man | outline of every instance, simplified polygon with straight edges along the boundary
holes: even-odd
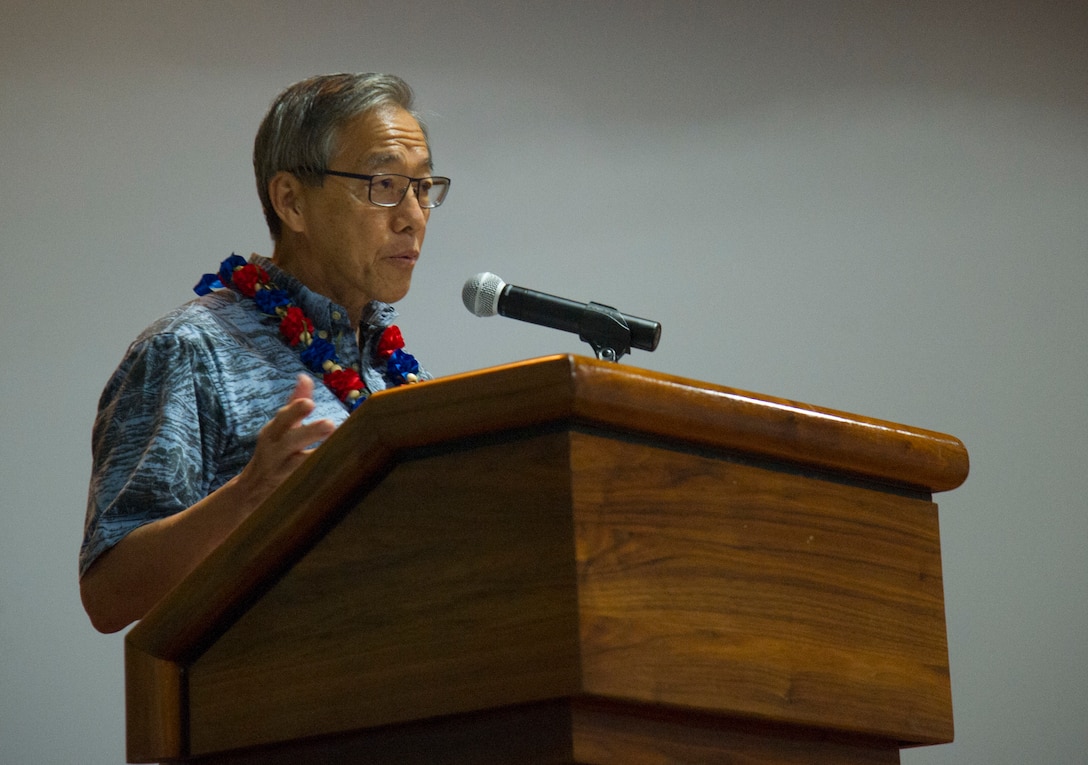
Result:
[[[253,155],[258,191],[274,243],[272,259],[231,257],[198,284],[199,297],[151,325],[131,347],[102,394],[93,435],[93,467],[80,569],[81,598],[94,626],[105,633],[118,630],[140,618],[267,498],[371,391],[428,377],[402,349],[391,304],[407,294],[431,210],[443,201],[450,179],[433,177],[428,138],[412,107],[412,94],[405,82],[393,76],[341,74],[313,78],[289,87],[274,101],[258,132]]]

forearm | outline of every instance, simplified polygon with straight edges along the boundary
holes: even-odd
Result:
[[[83,605],[96,629],[105,632],[115,632],[142,617],[202,561],[308,457],[309,446],[327,438],[335,428],[333,421],[323,418],[304,425],[302,420],[314,410],[312,378],[301,374],[289,400],[259,432],[253,456],[239,475],[208,496],[181,512],[135,529],[92,564],[82,577],[80,586]]]
[[[263,498],[248,490],[240,478],[236,478],[184,511],[135,529],[97,560],[82,577],[80,587],[82,601],[94,627],[103,633],[116,632],[141,617],[187,575],[246,518]]]

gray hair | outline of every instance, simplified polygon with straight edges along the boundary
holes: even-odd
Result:
[[[292,172],[307,184],[318,185],[324,181],[320,171],[328,170],[328,163],[337,150],[339,131],[345,124],[361,114],[389,105],[405,108],[417,121],[427,137],[426,128],[419,114],[413,110],[413,92],[405,81],[394,75],[371,73],[342,73],[312,77],[289,86],[274,100],[261,124],[255,139],[253,161],[259,198],[273,239],[278,240],[282,230],[281,222],[272,204],[268,190],[271,179],[280,171]]]

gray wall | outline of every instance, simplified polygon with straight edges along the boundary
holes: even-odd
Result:
[[[437,2],[197,2],[6,2],[0,25],[0,325],[3,437],[0,441],[0,763],[123,762],[122,638],[93,633],[79,606],[75,576],[89,463],[89,432],[97,396],[128,342],[150,319],[190,297],[189,286],[230,252],[271,252],[253,189],[248,157],[253,133],[267,103],[281,87],[308,74],[338,70],[394,71],[412,81],[429,116],[439,169],[456,180],[448,204],[435,213],[413,291],[401,306],[408,347],[437,373],[451,373],[554,352],[587,352],[577,338],[503,319],[475,319],[459,303],[460,284],[472,273],[489,269],[513,282],[659,319],[665,328],[659,352],[628,357],[629,364],[952,433],[965,441],[973,458],[965,486],[940,498],[957,742],[904,755],[905,763],[1084,763],[1088,746],[1088,385],[1088,4],[1081,2],[563,2],[530,4]]]

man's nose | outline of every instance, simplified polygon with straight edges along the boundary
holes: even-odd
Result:
[[[411,183],[404,197],[396,208],[398,216],[408,220],[413,228],[418,227],[425,226],[427,219],[427,211],[420,203],[418,191],[419,187],[419,180]]]

